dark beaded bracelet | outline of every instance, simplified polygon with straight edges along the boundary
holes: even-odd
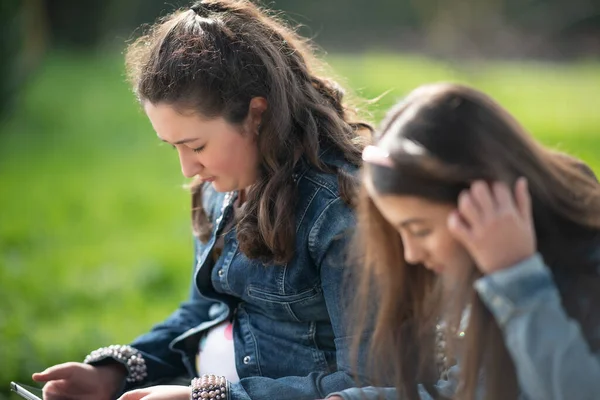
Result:
[[[136,349],[127,345],[111,345],[111,346],[100,348],[91,352],[85,359],[83,363],[92,364],[110,358],[122,364],[126,367],[128,374],[126,380],[131,383],[140,382],[146,378],[147,374],[145,361],[140,352]]]
[[[191,400],[223,400],[227,398],[227,381],[225,377],[212,375],[204,375],[199,378],[194,378],[191,383],[191,387],[192,391],[191,396]]]

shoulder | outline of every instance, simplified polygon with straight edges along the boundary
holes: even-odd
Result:
[[[326,248],[334,241],[350,234],[356,223],[354,211],[342,196],[336,170],[342,168],[347,174],[354,175],[358,174],[358,167],[332,153],[329,157],[323,157],[322,161],[334,168],[334,172],[323,172],[308,166],[298,178],[298,202],[297,206],[298,224],[306,227],[309,248],[313,252],[319,253]]]
[[[332,169],[332,172],[319,171],[316,167],[304,163],[295,176],[297,183],[300,197],[317,193],[318,198],[326,202],[334,200],[341,196],[337,170],[341,170],[349,175],[357,177],[359,170],[359,166],[352,164],[339,153],[332,150],[324,150],[319,157],[322,162]]]

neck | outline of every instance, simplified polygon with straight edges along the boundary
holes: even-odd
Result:
[[[245,189],[240,189],[238,193],[237,204],[239,206],[243,205],[245,202],[247,198],[247,196],[246,198],[247,188],[243,188]]]

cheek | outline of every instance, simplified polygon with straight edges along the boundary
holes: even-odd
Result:
[[[447,250],[448,260],[449,258],[448,267],[448,271],[452,276],[463,278],[465,273],[469,272],[469,267],[472,263],[472,260],[469,254],[463,246],[456,242],[448,245]]]
[[[227,162],[227,157],[220,148],[216,147],[210,147],[210,149],[202,152],[195,155],[200,163],[204,166],[208,173],[219,175],[226,171],[227,167],[230,163]]]
[[[470,261],[470,257],[465,248],[448,233],[437,236],[432,246],[436,249],[432,252],[436,255],[436,261],[450,269],[463,268],[469,265]]]
[[[211,150],[210,154],[206,153],[204,163],[207,168],[215,174],[234,175],[244,174],[248,172],[251,167],[255,167],[256,163],[257,155],[256,147],[239,137],[229,140],[221,142]]]
[[[247,170],[250,166],[255,166],[257,158],[257,146],[253,138],[237,134],[230,139],[231,140],[226,143],[224,151],[228,156],[229,161],[232,167],[239,170]]]

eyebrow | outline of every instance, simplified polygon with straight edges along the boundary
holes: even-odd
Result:
[[[178,141],[172,144],[177,145],[184,144],[199,140],[199,138],[187,138]],[[159,138],[162,142],[169,143],[169,142],[164,139],[159,137]]]
[[[405,220],[397,224],[397,226],[401,228],[405,228],[410,225],[412,224],[419,223],[423,223],[426,221],[422,218],[412,218]]]

